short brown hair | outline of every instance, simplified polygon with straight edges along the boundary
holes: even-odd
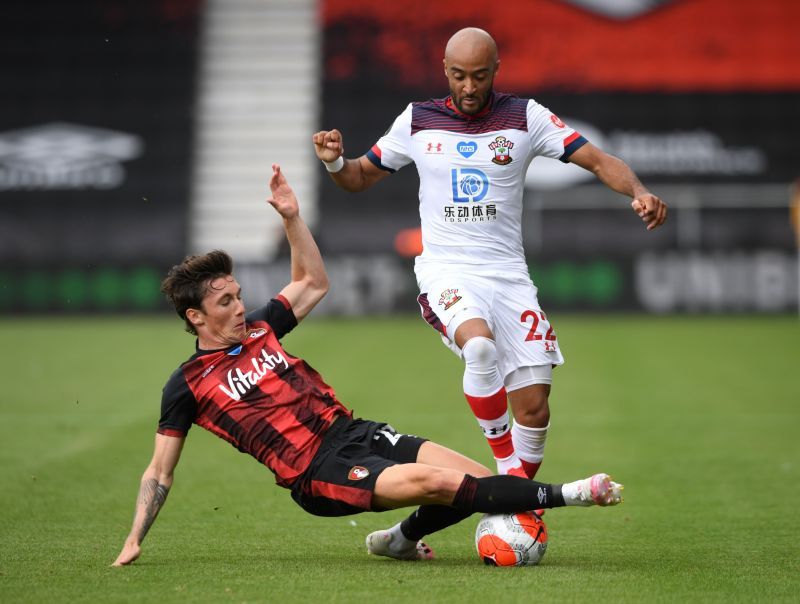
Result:
[[[197,335],[196,329],[186,317],[186,311],[191,308],[201,309],[202,301],[208,290],[209,282],[219,277],[231,275],[233,270],[233,261],[230,255],[222,250],[214,250],[202,255],[192,255],[185,257],[181,263],[172,267],[161,284],[161,290],[173,305],[177,313],[185,322],[187,332]]]

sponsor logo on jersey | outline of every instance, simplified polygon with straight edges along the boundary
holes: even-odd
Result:
[[[565,128],[565,124],[559,117],[554,114],[551,114],[550,119],[554,125],[555,125],[560,128]]]
[[[510,155],[510,150],[514,147],[514,143],[503,136],[497,136],[493,142],[489,144],[489,149],[493,151],[495,155],[492,159],[492,162],[499,165],[505,165],[511,162],[513,158]]]
[[[469,158],[477,151],[478,147],[477,143],[473,141],[464,141],[457,143],[456,147],[459,154],[460,154],[465,158]]]
[[[496,204],[490,204],[484,205],[447,205],[443,207],[443,217],[446,222],[457,223],[466,223],[489,222],[497,220],[497,209]]]
[[[486,174],[480,170],[472,168],[451,168],[452,200],[457,203],[479,202],[485,198],[489,188],[489,180]]]
[[[369,470],[361,466],[354,466],[349,470],[348,477],[349,480],[360,480],[369,476]]]
[[[438,304],[444,308],[444,310],[448,310],[450,308],[463,298],[458,295],[458,289],[448,289],[443,291],[440,297]]]
[[[123,132],[68,123],[57,122],[24,129],[0,133],[0,190],[52,190],[113,189],[122,185],[126,175],[122,162],[137,158],[142,154],[144,145],[141,137]]]
[[[267,333],[266,329],[260,328],[258,329],[253,330],[247,335],[248,339],[255,339],[264,335]]]
[[[443,154],[443,146],[441,142],[427,142],[425,154]]]
[[[263,347],[256,356],[250,359],[251,370],[242,370],[241,366],[228,371],[227,378],[227,386],[219,383],[219,388],[228,396],[235,400],[241,400],[241,396],[247,394],[253,387],[257,386],[264,377],[271,372],[274,372],[277,367],[281,366],[287,370],[289,366],[288,362],[280,350],[271,355]]]

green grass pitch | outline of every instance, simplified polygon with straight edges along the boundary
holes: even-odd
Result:
[[[428,538],[438,557],[430,563],[403,563],[365,555],[364,535],[402,519],[404,511],[329,519],[306,515],[260,464],[195,426],[188,439],[169,499],[144,544],[142,558],[130,568],[111,568],[130,526],[141,473],[150,459],[162,385],[176,365],[193,351],[193,341],[176,318],[8,319],[0,321],[3,358],[0,368],[0,600],[4,602],[560,602],[797,602],[800,592],[800,324],[797,318],[565,316],[553,318],[568,363],[557,370],[551,399],[552,423],[545,462],[538,478],[558,483],[606,470],[626,485],[624,504],[616,508],[561,509],[548,512],[549,550],[538,568],[499,569],[482,566],[474,551],[473,535],[478,516]],[[283,342],[289,351],[306,358],[359,416],[390,422],[400,431],[421,434],[489,463],[489,452],[461,395],[461,363],[439,343],[435,333],[415,317],[362,320],[311,319]]]

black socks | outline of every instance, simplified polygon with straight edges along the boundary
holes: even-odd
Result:
[[[491,513],[509,513],[564,506],[565,502],[561,493],[561,485],[546,484],[515,476],[499,475],[480,478],[466,475],[455,496],[452,506],[438,505],[422,505],[400,524],[400,530],[408,540],[417,541],[425,535],[438,531],[457,523],[476,512]]]
[[[561,493],[561,485],[546,484],[519,477],[506,475],[498,475],[481,478],[466,475],[453,500],[453,507],[467,513],[481,512],[488,513],[509,513],[564,506],[565,502]]]

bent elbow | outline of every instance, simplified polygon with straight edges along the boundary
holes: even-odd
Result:
[[[327,274],[324,270],[321,274],[313,276],[309,285],[313,289],[319,294],[320,298],[324,297],[328,293],[330,286],[329,278]]]
[[[314,276],[309,278],[306,285],[306,289],[309,294],[309,297],[314,299],[314,304],[320,301],[328,293],[330,286],[329,280],[326,273]]]
[[[316,297],[318,301],[322,300],[327,294],[329,290],[329,284],[326,278],[324,284],[321,284],[314,288]]]

